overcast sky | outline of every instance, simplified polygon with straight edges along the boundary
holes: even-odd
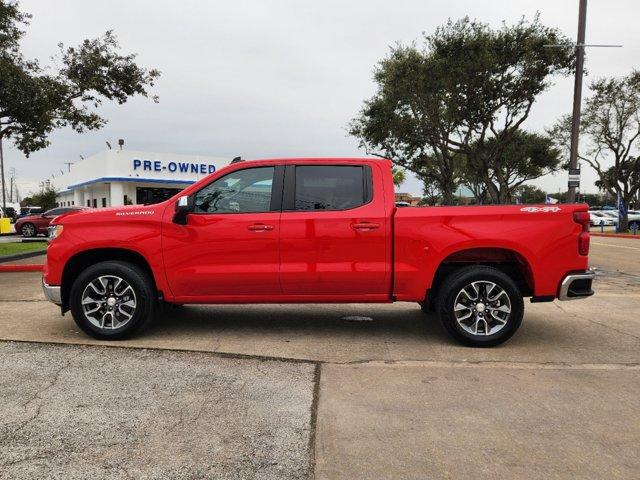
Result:
[[[23,196],[43,179],[65,167],[63,162],[76,161],[105,148],[105,139],[114,144],[118,138],[125,138],[127,149],[248,158],[283,156],[363,156],[355,140],[346,134],[347,123],[358,113],[363,100],[373,95],[372,69],[377,61],[386,55],[391,44],[419,39],[423,32],[430,33],[449,18],[468,16],[498,27],[502,21],[513,24],[523,15],[530,18],[539,10],[543,24],[558,27],[573,40],[576,36],[578,0],[488,0],[300,1],[205,1],[119,0],[114,1],[22,0],[22,9],[34,15],[23,43],[24,54],[46,61],[55,52],[58,41],[71,45],[113,28],[125,52],[138,52],[139,64],[163,71],[154,92],[160,96],[160,104],[139,97],[123,105],[105,104],[100,111],[110,121],[104,129],[80,135],[66,129],[51,135],[51,146],[26,158],[15,149],[5,145],[5,166],[15,168]],[[623,75],[640,65],[640,3],[636,0],[590,0],[587,18],[587,43],[624,44],[624,48],[592,48],[587,52],[588,79],[605,75]],[[556,78],[553,87],[539,98],[524,128],[540,131],[571,110],[573,83],[569,78]],[[565,190],[566,179],[563,175],[536,182],[549,191]],[[412,178],[399,189],[419,195],[422,185]],[[592,173],[583,174],[583,189],[594,191]]]

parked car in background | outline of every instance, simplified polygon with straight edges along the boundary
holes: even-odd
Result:
[[[15,231],[25,237],[34,237],[41,234],[47,235],[49,225],[53,219],[57,216],[71,212],[86,209],[89,207],[58,207],[39,214],[29,215],[18,219],[15,224]]]
[[[0,207],[0,217],[6,218],[10,218],[11,223],[15,223],[17,219],[17,213],[14,207],[8,206],[7,207],[3,209],[4,208]]]
[[[635,223],[635,228],[636,230],[640,230],[640,211],[634,210],[629,210],[628,213],[628,221],[629,227],[632,231],[634,229],[634,225]]]
[[[614,211],[608,210],[606,211],[602,211],[601,213],[606,217],[612,220],[614,225],[617,226],[619,222],[619,215],[618,211]]]
[[[8,206],[5,210],[5,216],[9,217],[11,219],[11,223],[15,223],[17,220],[18,214],[15,208],[13,207]]]
[[[601,211],[589,211],[590,219],[590,224],[593,226],[613,226],[617,224],[617,217],[615,219]]]
[[[20,208],[20,212],[17,216],[17,219],[23,218],[29,216],[35,215],[42,214],[44,210],[42,207],[22,207]]]

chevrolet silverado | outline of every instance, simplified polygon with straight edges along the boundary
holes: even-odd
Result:
[[[522,323],[525,296],[533,302],[576,299],[592,295],[593,272],[588,269],[590,215],[585,204],[424,207],[396,208],[390,162],[384,159],[282,159],[239,161],[217,171],[162,203],[80,211],[60,216],[52,221],[42,285],[47,298],[71,313],[78,326],[89,335],[102,339],[126,339],[152,320],[163,304],[284,303],[354,303],[417,302],[425,312],[435,311],[447,332],[460,343],[475,346],[494,346],[510,338]]]

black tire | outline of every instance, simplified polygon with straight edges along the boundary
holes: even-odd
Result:
[[[73,283],[70,294],[70,309],[74,320],[80,329],[94,338],[104,340],[119,340],[128,338],[148,325],[155,315],[157,307],[157,302],[153,280],[144,270],[137,266],[126,262],[116,261],[104,261],[91,266],[84,270]],[[110,277],[117,277],[125,281],[131,288],[135,295],[135,308],[132,313],[131,318],[121,325],[110,329],[104,320],[105,329],[93,324],[86,314],[82,302],[83,295],[91,282],[103,276]],[[108,305],[103,302],[106,309]],[[111,323],[115,323],[112,318]]]
[[[509,339],[517,330],[521,324],[524,312],[524,304],[522,295],[518,287],[510,277],[498,269],[486,266],[472,266],[462,268],[451,273],[444,281],[440,289],[437,304],[438,316],[446,331],[456,340],[463,345],[477,347],[490,347],[498,345]],[[465,329],[458,320],[454,311],[456,299],[461,299],[470,305],[474,304],[473,300],[469,301],[469,297],[462,294],[462,290],[467,286],[471,287],[473,282],[479,282],[479,290],[484,289],[484,297],[481,291],[477,296],[479,300],[473,308],[467,308],[471,313],[470,323],[467,328],[473,329],[474,324],[476,333],[480,328],[488,330],[490,334],[475,334]],[[481,303],[494,294],[487,294],[488,287],[482,282],[490,282],[502,289],[508,298],[510,311],[503,324],[493,318],[491,308],[499,317],[503,314],[495,307],[507,302],[502,295],[489,309],[490,302]],[[477,322],[478,310],[482,306],[482,319],[486,313],[489,323],[483,321]],[[492,329],[496,329],[496,333],[490,333]]]
[[[34,224],[30,223],[25,223],[25,224],[21,226],[21,233],[23,237],[27,238],[32,237],[36,237],[37,235],[37,229]]]
[[[428,298],[423,301],[418,303],[423,313],[427,314],[431,314],[436,313],[437,309],[435,301],[432,301]]]

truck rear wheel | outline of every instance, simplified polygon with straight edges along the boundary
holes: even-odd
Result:
[[[471,266],[455,271],[446,278],[440,290],[437,304],[439,317],[444,327],[453,338],[464,345],[479,347],[491,347],[505,342],[517,331],[522,321],[524,310],[523,297],[515,282],[506,274],[495,268],[484,266]]]
[[[97,339],[110,340],[125,339],[148,324],[155,314],[156,306],[153,283],[145,271],[133,264],[119,261],[104,261],[91,266],[84,270],[73,283],[70,294],[70,308],[75,322],[85,333]]]

